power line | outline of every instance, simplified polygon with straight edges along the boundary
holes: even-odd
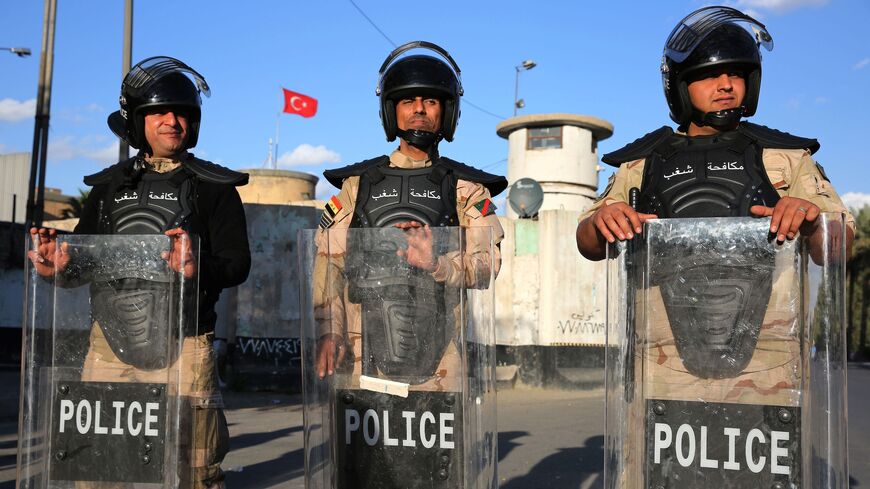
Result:
[[[499,115],[482,108],[473,103],[469,100],[464,98],[464,102],[482,112],[486,114],[502,120],[507,119],[504,117]]]
[[[381,34],[394,48],[398,46],[384,31],[380,29],[370,17],[352,0],[348,0],[359,13],[367,20],[369,24]],[[473,103],[465,98],[464,102],[476,109],[486,114],[501,120],[507,119],[506,118],[485,109]]]
[[[368,16],[353,0],[348,0],[365,19],[385,38],[394,48],[399,46],[395,42],[390,39]]]
[[[488,164],[481,167],[481,170],[485,170],[489,168],[493,167],[499,164],[507,161],[507,157],[503,159],[499,160]]]

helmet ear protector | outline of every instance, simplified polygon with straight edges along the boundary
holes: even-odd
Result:
[[[434,138],[435,142],[442,138],[452,142],[460,114],[460,98],[464,93],[461,83],[461,72],[457,64],[446,50],[433,43],[425,41],[412,41],[400,46],[390,53],[380,67],[378,84],[375,94],[380,97],[379,115],[388,141],[394,141],[399,133],[396,118],[396,101],[404,96],[430,95],[442,101],[442,119],[441,128]],[[431,56],[415,55],[396,60],[399,56],[408,51],[417,48],[427,49],[436,53],[448,63]]]

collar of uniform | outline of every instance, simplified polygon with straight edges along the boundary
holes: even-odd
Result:
[[[186,152],[177,159],[166,158],[144,157],[145,161],[151,171],[158,173],[168,173],[178,168],[188,157],[189,153]]]
[[[395,150],[390,156],[390,167],[397,167],[407,169],[416,169],[431,166],[431,160],[428,158],[421,160],[415,160],[402,153],[398,150]]]

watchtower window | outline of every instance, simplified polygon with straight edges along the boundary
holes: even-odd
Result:
[[[529,128],[527,131],[527,149],[532,150],[558,148],[562,148],[562,126],[557,127]]]

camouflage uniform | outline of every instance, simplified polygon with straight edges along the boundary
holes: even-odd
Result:
[[[627,406],[626,418],[644,422],[647,399],[672,400],[692,400],[705,402],[785,406],[800,406],[802,385],[801,330],[800,287],[793,264],[787,262],[795,258],[792,253],[777,254],[772,290],[753,354],[748,366],[735,376],[721,379],[698,377],[688,372],[679,355],[660,289],[657,285],[638,293],[635,299],[637,315],[634,372],[642,398]],[[818,206],[822,212],[844,213],[846,225],[854,230],[854,219],[808,150],[764,148],[761,159],[767,178],[779,195],[804,199]],[[623,163],[610,178],[607,187],[592,207],[580,216],[581,222],[602,207],[617,202],[627,203],[630,189],[641,188],[645,158]],[[642,460],[646,434],[642,426],[625,433],[624,453],[627,460]],[[642,464],[627,461],[624,467],[631,468],[632,473],[621,473],[619,487],[641,487],[643,483]]]
[[[361,306],[348,301],[347,288],[343,274],[347,234],[353,215],[360,178],[353,176],[345,179],[337,198],[342,206],[327,229],[319,231],[316,239],[318,258],[315,262],[315,316],[319,325],[319,336],[332,333],[345,339],[352,351],[354,379],[358,379],[361,369]],[[503,239],[504,233],[496,215],[492,212],[484,216],[475,205],[491,197],[489,191],[482,184],[460,179],[456,187],[456,208],[460,224],[466,235],[464,255],[455,252],[437,257],[437,267],[432,274],[436,281],[454,286],[487,287],[490,274],[497,275],[501,262],[498,244]],[[417,390],[456,390],[447,384],[449,380],[458,378],[455,370],[459,365],[459,353],[451,342],[432,379],[413,388]],[[431,160],[414,160],[396,150],[390,156],[390,167],[413,169],[431,166]],[[489,254],[491,235],[493,255]],[[480,277],[486,278],[486,283],[481,283]]]

